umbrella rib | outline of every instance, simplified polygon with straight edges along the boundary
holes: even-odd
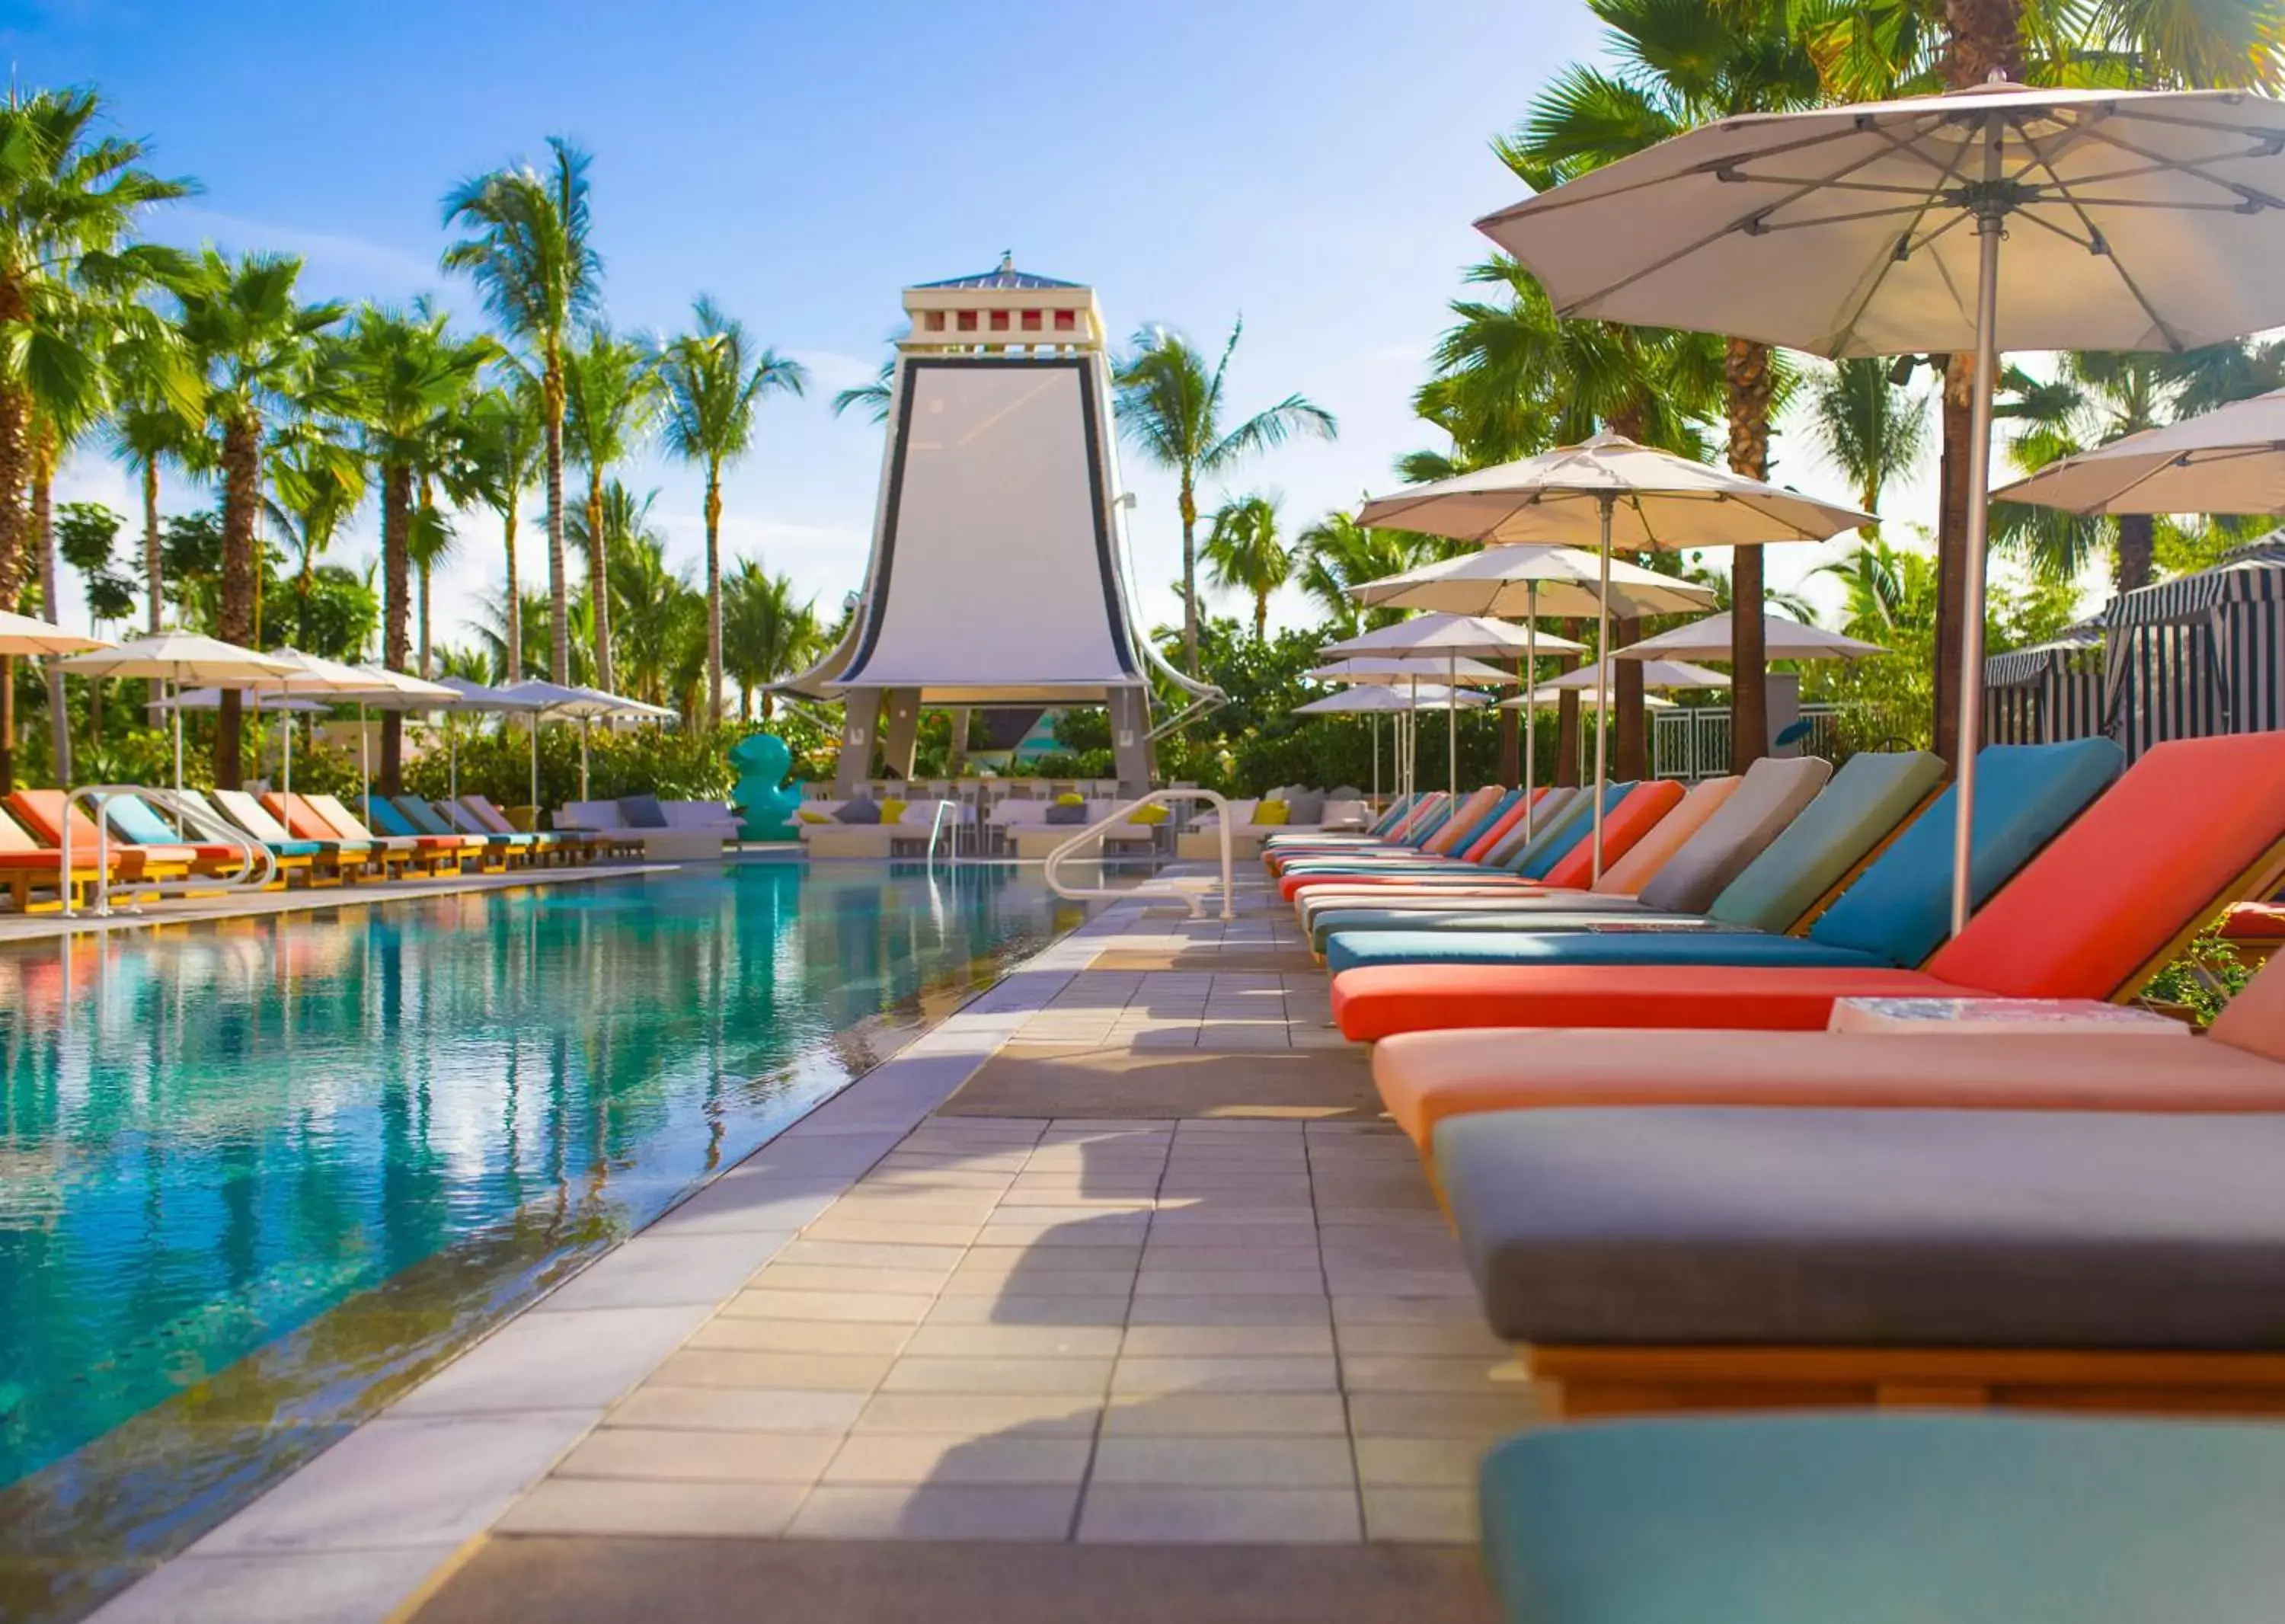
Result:
[[[2158,166],[2162,172],[2183,175],[2227,192],[2247,204],[2267,208],[2285,208],[2285,200],[2255,188],[2208,172],[2202,165],[2233,159],[2271,155],[2264,151],[2218,153],[2209,159],[2176,159],[2147,149],[2101,129],[2088,127],[2085,132],[2089,138]]]
[[[1906,206],[1858,210],[1807,219],[1772,223],[1764,221],[1755,228],[1753,235],[1769,235],[1817,227],[1849,224],[1865,220],[1921,216],[1927,205],[1923,202]]]
[[[2055,168],[2054,161],[2071,145],[2084,145],[2067,137],[2053,153],[2045,151],[2028,129],[2022,135],[2033,162],[2054,182],[2061,196],[2086,231],[2088,239],[2080,244],[2109,263],[2114,274],[2170,348],[2179,353],[2187,348],[2179,333],[2158,311],[2077,197]],[[2090,122],[2076,126],[2072,135],[2115,147],[2122,145]],[[2080,240],[2030,208],[2019,211],[2024,218],[2075,242]],[[2155,161],[2150,154],[2136,154]]]
[[[1843,318],[1834,326],[1826,347],[1836,350],[1852,340],[1858,323],[1896,264],[1938,239],[1965,216],[1957,213],[1915,244],[1912,236],[1929,209],[1942,203],[1944,184],[1959,177],[1969,144],[1961,143],[1947,165],[1936,166],[1934,159],[1909,142],[1889,137],[1892,148],[1940,169],[1920,208],[1899,237],[1896,252],[1883,257],[1851,305],[1844,305]],[[1936,271],[1955,304],[1964,312],[1966,309],[1940,260]]]

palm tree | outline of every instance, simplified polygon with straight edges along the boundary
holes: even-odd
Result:
[[[198,274],[180,291],[182,333],[206,379],[206,416],[219,435],[223,498],[221,596],[216,632],[225,641],[244,642],[254,634],[258,577],[256,523],[261,514],[265,414],[294,412],[310,390],[321,340],[342,318],[342,306],[328,302],[302,303],[294,296],[302,262],[296,256],[250,254],[232,262],[210,247],[205,251]],[[218,711],[214,772],[222,788],[240,784],[240,694],[225,688]]]
[[[1995,406],[1995,416],[2014,419],[2022,425],[2006,451],[2012,463],[2026,473],[2099,444],[2171,421],[2179,388],[2173,360],[2158,355],[2104,352],[2066,354],[2054,380],[2038,380],[2010,365],[2000,381],[2005,398]],[[2108,544],[2114,548],[2113,586],[2120,593],[2149,584],[2154,571],[2155,517],[2148,514],[2081,515],[2012,504],[1994,504],[1991,533],[1993,545],[2023,553],[2052,577],[2069,579]]]
[[[1265,639],[1268,598],[1293,577],[1294,560],[1277,535],[1276,498],[1255,494],[1221,505],[1211,517],[1208,537],[1202,550],[1211,584],[1221,590],[1248,592],[1254,601],[1253,628],[1257,641]]]
[[[590,241],[589,155],[562,138],[551,137],[546,172],[521,163],[462,182],[444,199],[444,224],[466,226],[472,234],[446,249],[444,267],[468,271],[502,331],[535,351],[545,436],[551,603],[551,679],[560,684],[569,680],[568,584],[563,538],[562,472],[566,397],[563,348],[575,325],[599,308],[602,262]]]
[[[489,340],[457,341],[449,334],[447,317],[420,305],[408,313],[369,304],[360,311],[340,357],[346,412],[361,429],[365,453],[378,471],[381,490],[384,612],[383,661],[391,670],[408,670],[410,594],[417,486],[444,464],[459,426],[456,413],[474,391],[484,368],[499,352]],[[395,794],[401,786],[402,713],[383,714],[381,776],[384,791]]]
[[[622,483],[613,480],[604,495],[604,532],[618,675],[636,698],[662,704],[683,666],[703,664],[703,601],[684,576],[665,562],[664,539],[651,522],[656,490],[638,500]],[[693,649],[701,651],[699,663],[687,658]]]
[[[405,551],[407,561],[417,577],[418,618],[417,669],[422,679],[429,679],[432,669],[432,640],[431,586],[434,569],[448,559],[458,545],[458,537],[450,519],[436,501],[430,477],[421,479],[420,498],[406,531]]]
[[[1817,100],[1821,90],[1818,65],[1775,0],[1734,0],[1729,4],[1676,5],[1663,0],[1589,0],[1606,30],[1603,44],[1614,67],[1576,66],[1566,70],[1535,100],[1520,129],[1497,145],[1500,154],[1519,177],[1541,191],[1636,153],[1699,123],[1738,114],[1804,107]],[[1734,337],[1724,343],[1723,378],[1729,466],[1749,478],[1767,477],[1771,420],[1788,383],[1788,373],[1769,346]],[[1734,771],[1767,753],[1765,661],[1761,616],[1756,612],[1734,616],[1732,733]],[[1762,548],[1734,548],[1731,587],[1743,602],[1758,605],[1765,591]]]
[[[854,408],[862,407],[874,423],[885,424],[891,408],[894,358],[883,363],[875,380],[871,382],[845,388],[836,392],[830,404],[833,413],[837,417]]]
[[[1344,639],[1399,618],[1399,610],[1362,608],[1351,590],[1359,584],[1404,571],[1433,556],[1433,540],[1413,533],[1358,527],[1351,513],[1335,510],[1303,530],[1298,538],[1296,578],[1304,595],[1320,606],[1338,636]]]
[[[352,449],[327,434],[302,433],[271,457],[269,468],[272,495],[265,506],[271,522],[296,558],[294,647],[307,648],[310,633],[310,600],[318,559],[327,551],[342,526],[363,502],[367,488],[363,459]]]
[[[727,674],[739,689],[741,721],[750,719],[754,693],[761,691],[761,716],[766,722],[773,715],[774,698],[767,686],[805,667],[823,646],[826,639],[812,602],[797,602],[789,577],[769,575],[757,561],[741,560],[726,583],[725,660]]]
[[[210,459],[196,416],[187,416],[168,399],[161,382],[136,366],[114,371],[114,405],[110,421],[114,453],[137,478],[143,506],[143,569],[147,597],[146,630],[155,634],[162,628],[164,616],[164,576],[161,513],[161,474],[167,465],[192,474],[204,472]]]
[[[565,430],[571,454],[585,471],[588,482],[585,514],[596,685],[609,691],[613,682],[609,568],[603,507],[607,475],[613,465],[632,453],[648,430],[656,404],[656,381],[643,347],[598,326],[588,333],[585,343],[564,357]]]
[[[521,377],[484,392],[469,406],[466,420],[467,476],[474,497],[500,517],[505,565],[503,649],[523,650],[522,602],[516,557],[518,514],[522,494],[540,475],[545,455],[544,412],[539,392],[528,378]],[[514,681],[526,675],[520,657],[504,665],[502,680]]]
[[[664,402],[664,435],[667,447],[679,459],[703,467],[706,577],[706,721],[718,727],[721,720],[723,608],[719,546],[721,470],[751,449],[755,412],[762,397],[775,390],[799,396],[805,391],[806,374],[798,363],[766,347],[754,353],[741,323],[725,315],[703,295],[694,304],[695,330],[660,345],[653,357]]]
[[[1876,357],[1846,359],[1820,373],[1810,388],[1808,431],[1822,453],[1850,481],[1863,511],[1874,514],[1888,482],[1909,477],[1923,459],[1928,442],[1927,399],[1894,381],[1891,363]],[[1867,538],[1878,535],[1877,524],[1862,529]]]
[[[1223,428],[1227,369],[1243,331],[1242,319],[1236,324],[1218,359],[1209,370],[1205,356],[1180,334],[1163,327],[1144,328],[1135,336],[1130,353],[1118,363],[1114,372],[1119,428],[1154,463],[1177,475],[1182,540],[1185,664],[1192,677],[1198,673],[1196,523],[1198,478],[1225,472],[1247,457],[1276,446],[1299,431],[1334,438],[1338,425],[1332,414],[1297,393],[1227,429]]]

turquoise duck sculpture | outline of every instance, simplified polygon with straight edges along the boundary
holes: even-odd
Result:
[[[788,841],[799,838],[793,820],[801,800],[801,785],[787,781],[792,759],[790,749],[782,739],[769,734],[755,734],[740,740],[729,751],[730,760],[739,772],[734,796],[743,815],[740,838],[755,842]]]

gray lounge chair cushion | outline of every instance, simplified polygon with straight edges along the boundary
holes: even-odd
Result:
[[[867,797],[859,797],[846,802],[833,812],[833,819],[845,825],[877,825],[882,822],[882,810],[878,804]]]
[[[1364,790],[1352,785],[1343,784],[1326,792],[1326,799],[1332,801],[1352,801],[1365,799]]]
[[[669,827],[664,810],[656,796],[652,794],[638,794],[619,797],[616,803],[626,828],[640,829],[659,829]]]
[[[1323,792],[1313,789],[1296,789],[1290,792],[1286,799],[1289,824],[1301,827],[1315,826],[1322,822],[1326,796]]]
[[[1491,1324],[1504,1338],[1551,1345],[1880,1345],[2285,1351],[2285,1116],[1733,1108],[1526,1110],[1447,1118],[1434,1134],[1438,1172]]]
[[[1084,804],[1055,804],[1047,808],[1043,820],[1046,825],[1062,827],[1084,825],[1090,821],[1089,808]]]
[[[1639,895],[1645,906],[1663,911],[1703,914],[1718,894],[1781,833],[1820,792],[1833,774],[1832,764],[1814,757],[1792,758],[1764,757],[1751,764],[1734,792],[1644,885]]]

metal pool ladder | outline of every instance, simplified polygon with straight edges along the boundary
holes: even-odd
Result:
[[[276,859],[267,845],[226,822],[208,809],[173,790],[131,785],[84,785],[68,793],[59,853],[64,916],[76,914],[73,874],[73,806],[85,803],[96,829],[96,893],[91,913],[98,918],[112,915],[110,854],[114,849],[104,809],[114,796],[135,795],[146,804],[170,814],[184,833],[185,843],[236,845],[243,857],[238,871],[230,876],[194,875],[177,881],[137,881],[136,890],[165,894],[213,893],[239,888],[259,893],[276,880]],[[131,902],[118,911],[140,912]]]
[[[1120,807],[1056,846],[1045,859],[1043,873],[1050,890],[1068,899],[1135,899],[1182,902],[1191,919],[1205,918],[1205,900],[1215,890],[1213,878],[1195,876],[1153,876],[1128,888],[1088,888],[1068,885],[1057,877],[1058,864],[1068,855],[1143,806],[1177,801],[1204,801],[1211,804],[1219,814],[1221,919],[1226,922],[1235,919],[1233,842],[1228,801],[1218,793],[1200,788],[1156,789]]]

